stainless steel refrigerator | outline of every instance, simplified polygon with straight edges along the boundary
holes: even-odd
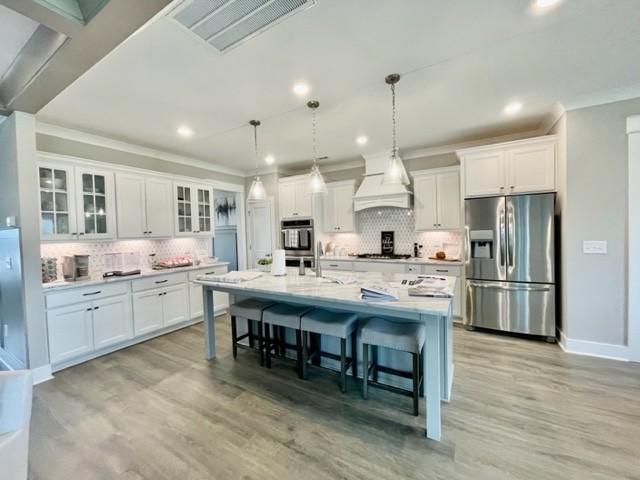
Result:
[[[26,330],[23,301],[23,283],[21,257],[20,230],[16,228],[0,228],[0,358],[14,369],[27,368],[27,353]]]
[[[554,227],[555,193],[469,199],[465,200],[465,231],[467,246],[466,275],[466,309],[465,326],[544,336],[549,340],[555,340],[555,276]]]

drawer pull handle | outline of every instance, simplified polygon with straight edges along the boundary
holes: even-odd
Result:
[[[340,265],[334,264],[329,264],[329,267],[333,267],[335,268],[339,266]]]
[[[93,308],[93,310],[97,310],[101,307],[97,306]]]
[[[92,292],[84,293],[83,296],[91,296],[96,295],[101,293],[101,291],[94,291],[96,292]]]
[[[85,310],[87,311],[92,311],[92,308],[90,307]]]
[[[436,272],[443,273],[448,273],[449,271],[445,269],[436,269]]]
[[[162,284],[168,282],[168,281],[166,278],[165,280],[157,281],[154,282],[157,284]]]

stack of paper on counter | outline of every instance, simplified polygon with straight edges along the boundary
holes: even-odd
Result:
[[[370,285],[361,287],[361,299],[366,300],[393,301],[400,299],[396,289],[385,285]]]

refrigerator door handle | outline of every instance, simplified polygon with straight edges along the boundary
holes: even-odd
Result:
[[[507,259],[507,265],[510,271],[514,268],[514,253],[515,233],[515,229],[514,214],[512,205],[507,205],[507,226],[508,230]]]
[[[497,289],[507,291],[516,291],[539,292],[547,292],[551,290],[551,287],[547,285],[521,285],[517,286],[513,285],[506,285],[498,283],[485,283],[469,282],[469,286],[476,288],[493,289]]]
[[[468,225],[465,225],[464,230],[465,234],[464,249],[463,255],[464,255],[465,264],[469,264],[470,263],[471,253],[470,229]]]
[[[504,209],[500,209],[500,216],[499,220],[500,230],[499,232],[500,236],[499,242],[500,244],[499,249],[500,247],[500,266],[504,268],[505,264],[505,255],[506,257],[505,250],[506,250],[505,245],[506,241],[505,222],[505,214]]]

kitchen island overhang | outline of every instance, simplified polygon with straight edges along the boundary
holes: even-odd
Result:
[[[261,298],[278,302],[305,305],[337,311],[355,312],[362,317],[379,316],[401,322],[410,321],[424,323],[426,330],[424,361],[425,409],[426,413],[426,437],[435,440],[441,440],[441,400],[449,401],[453,378],[452,298],[410,297],[406,289],[398,289],[399,297],[398,301],[373,301],[360,299],[360,287],[366,285],[395,282],[418,277],[410,274],[391,274],[375,272],[359,272],[349,276],[356,278],[356,284],[338,284],[310,275],[299,276],[297,269],[288,269],[286,276],[273,276],[265,274],[253,280],[239,283],[224,283],[202,278],[195,281],[203,286],[205,355],[208,360],[216,357],[216,344],[213,291],[228,293],[233,296]],[[449,291],[453,291],[456,278],[443,276],[447,280]]]

